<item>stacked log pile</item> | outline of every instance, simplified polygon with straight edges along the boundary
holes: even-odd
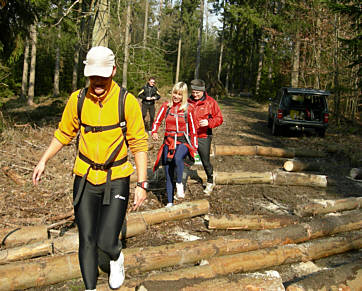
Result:
[[[175,290],[282,290],[295,291],[340,288],[356,290],[361,287],[362,271],[361,260],[329,269],[334,278],[327,282],[321,279],[324,271],[315,273],[285,287],[281,278],[275,270],[264,273],[245,273],[269,269],[279,265],[314,260],[362,248],[362,226],[361,197],[335,200],[316,200],[299,206],[288,215],[256,216],[235,214],[213,215],[209,213],[210,206],[208,200],[202,200],[183,203],[170,208],[163,208],[146,212],[128,214],[119,239],[125,239],[146,231],[154,224],[204,215],[211,232],[217,229],[233,230],[232,234],[205,240],[189,241],[151,247],[129,248],[124,249],[126,273],[135,275],[135,279],[130,279],[118,290],[170,290],[170,285]],[[62,237],[50,238],[49,233],[50,226],[39,226],[8,229],[0,231],[2,246],[0,250],[0,290],[15,290],[49,285],[81,277],[77,253],[78,243],[77,233],[73,232]],[[215,172],[216,184],[233,184],[262,183],[282,185],[304,185],[322,187],[327,187],[327,176],[294,172],[306,170],[316,170],[319,166],[292,160],[284,164],[285,171],[277,171],[262,173],[229,173]],[[252,147],[221,147],[215,146],[214,155],[246,154],[294,158],[298,156],[323,157],[321,152],[289,150],[256,146]],[[193,175],[205,180],[203,171],[188,172],[192,182]],[[58,218],[68,220],[74,219],[73,213],[68,213]],[[96,290],[110,290],[107,284],[101,284]],[[166,272],[162,269],[171,267],[175,270]],[[324,215],[333,212],[339,215]],[[227,276],[233,274],[232,280]]]
[[[225,236],[209,240],[201,240],[154,247],[124,249],[125,265],[129,273],[138,273],[162,269],[163,267],[180,266],[187,264],[194,264],[202,260],[207,260],[207,264],[201,266],[184,268],[173,272],[150,273],[145,280],[130,282],[127,286],[134,283],[134,287],[149,281],[188,280],[198,278],[203,279],[212,279],[217,276],[233,273],[253,271],[287,263],[310,260],[361,248],[362,244],[362,232],[358,231],[362,226],[362,213],[357,210],[340,216],[317,217],[307,223],[289,224],[282,228],[259,230],[246,232],[242,231],[229,237]],[[28,288],[35,286],[42,286],[80,277],[77,253],[73,252],[69,254],[50,256],[40,260],[25,262],[8,263],[0,266],[0,290],[12,290]]]

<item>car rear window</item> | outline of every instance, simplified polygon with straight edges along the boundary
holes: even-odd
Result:
[[[283,105],[287,107],[299,107],[320,108],[324,108],[326,103],[325,102],[325,96],[321,95],[315,95],[295,94],[289,94],[284,96],[283,101]]]

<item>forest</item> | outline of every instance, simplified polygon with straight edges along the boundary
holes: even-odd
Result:
[[[83,60],[90,47],[98,45],[108,46],[115,51],[118,71],[116,81],[135,95],[150,75],[156,77],[159,87],[170,86],[175,82],[181,80],[188,82],[194,78],[206,79],[210,95],[218,98],[229,95],[250,94],[258,101],[265,101],[272,97],[281,86],[303,87],[330,90],[333,94],[329,101],[332,117],[339,123],[342,118],[353,121],[358,117],[358,112],[361,101],[360,81],[361,63],[361,5],[359,1],[336,0],[226,1],[188,0],[178,1],[162,0],[158,1],[128,0],[25,0],[1,0],[0,5],[0,68],[0,107],[10,98],[32,105],[36,104],[40,96],[67,98],[72,91],[84,86],[86,81],[83,75]]]

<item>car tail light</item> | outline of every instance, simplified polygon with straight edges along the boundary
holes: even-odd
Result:
[[[329,114],[327,113],[325,113],[323,117],[323,121],[324,123],[328,123],[329,118]]]
[[[277,114],[277,119],[282,119],[283,117],[283,113],[281,109],[278,109]]]

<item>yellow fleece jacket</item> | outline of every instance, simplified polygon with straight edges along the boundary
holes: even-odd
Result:
[[[120,88],[113,80],[111,86],[103,96],[97,97],[92,91],[91,87],[89,87],[83,106],[81,114],[82,123],[92,126],[105,126],[115,124],[119,122],[118,103]],[[84,133],[84,128],[82,125],[79,143],[79,151],[96,163],[104,164],[108,158],[123,138],[121,127],[101,132],[92,132]],[[148,137],[145,131],[143,120],[139,104],[135,97],[128,92],[125,105],[125,117],[127,124],[127,139],[130,151],[134,154],[138,152],[148,152]],[[80,90],[72,93],[67,103],[57,130],[55,131],[54,136],[64,145],[68,144],[76,135],[80,126],[78,118],[77,109],[78,95]],[[132,164],[128,161],[120,166],[112,167],[112,175],[111,180],[124,177],[131,175],[134,171]],[[93,184],[98,185],[106,182],[107,175],[107,171],[90,169],[87,180]],[[83,176],[87,172],[89,165],[77,156],[73,170],[76,175]],[[115,159],[116,161],[121,159],[127,155],[127,147],[125,142]]]

